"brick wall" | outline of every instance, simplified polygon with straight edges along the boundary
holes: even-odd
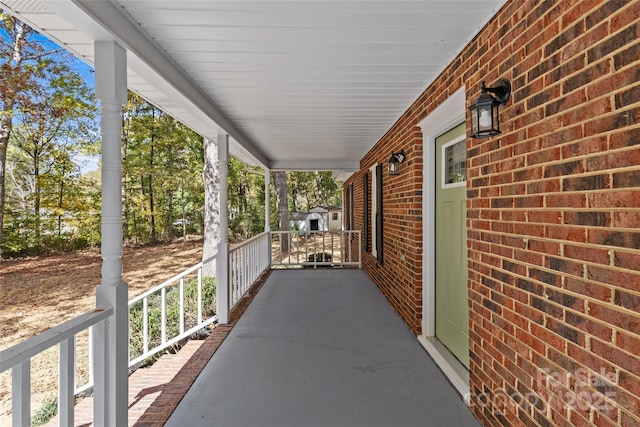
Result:
[[[468,139],[468,215],[471,388],[474,414],[486,425],[640,425],[640,1],[513,1],[508,2],[360,162],[362,171],[351,178],[356,190],[355,225],[362,228],[362,176],[376,161],[385,165],[392,151],[404,149],[408,156],[400,176],[384,176],[385,262],[381,267],[372,256],[364,256],[364,267],[414,333],[420,333],[422,289],[422,140],[418,124],[453,92],[466,84],[467,106],[478,96],[481,80],[490,84],[503,77],[510,80],[515,91],[501,114],[502,136],[483,140]]]

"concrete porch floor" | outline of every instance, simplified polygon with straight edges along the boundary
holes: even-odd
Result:
[[[289,270],[274,271],[188,391],[165,425],[170,426],[239,426],[244,427],[333,426],[475,426],[479,425],[454,389],[367,276],[361,270]]]

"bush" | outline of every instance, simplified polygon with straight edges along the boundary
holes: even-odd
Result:
[[[308,262],[332,262],[332,256],[330,253],[324,252],[317,252],[311,254],[307,257]]]

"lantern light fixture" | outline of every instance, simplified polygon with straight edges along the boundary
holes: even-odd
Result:
[[[482,82],[482,92],[475,102],[469,108],[471,115],[471,138],[488,138],[500,134],[499,107],[505,105],[510,97],[511,93],[511,85],[508,80],[502,79],[494,86],[486,88],[485,81]]]
[[[400,164],[404,161],[406,157],[403,150],[397,153],[392,153],[392,154],[388,162],[388,175],[399,175]]]

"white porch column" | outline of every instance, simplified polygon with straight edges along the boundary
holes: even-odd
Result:
[[[219,178],[220,182],[219,187],[219,199],[220,203],[219,216],[220,236],[217,255],[217,271],[216,276],[217,284],[216,291],[217,289],[216,305],[218,321],[219,324],[229,324],[230,305],[229,294],[230,296],[228,271],[229,263],[228,240],[228,135],[223,134],[217,136],[218,144],[218,162]]]
[[[122,198],[121,175],[121,109],[127,99],[126,62],[126,51],[113,41],[95,41],[95,58],[96,97],[100,100],[101,114],[102,158],[102,221],[101,230],[102,280],[96,292],[96,303],[98,307],[108,306],[114,308],[114,315],[107,320],[106,328],[97,328],[94,342],[97,343],[94,350],[96,375],[94,413],[94,422],[97,427],[108,426],[127,426],[128,394],[128,287],[122,277]]]
[[[264,168],[265,186],[265,232],[269,232],[271,224],[270,223],[270,170],[266,167]]]

